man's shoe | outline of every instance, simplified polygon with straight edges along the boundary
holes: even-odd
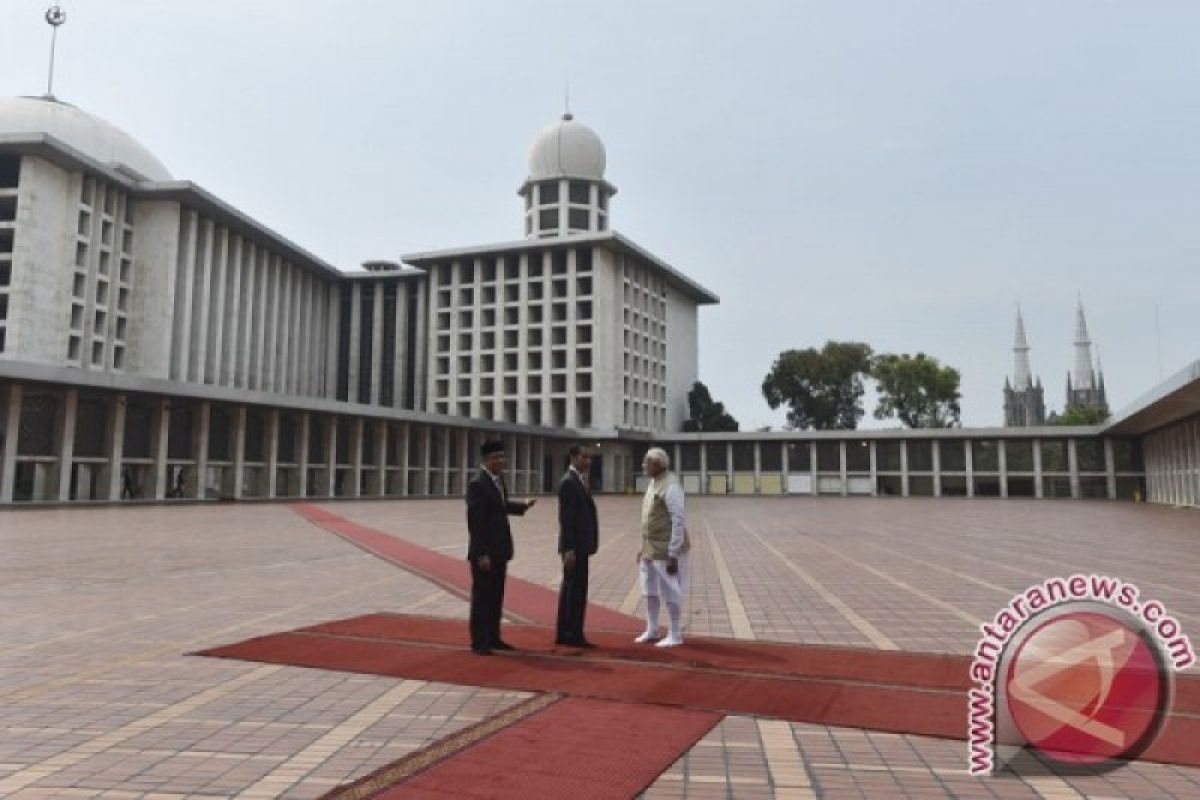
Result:
[[[488,647],[474,647],[474,645],[471,649],[474,654],[482,656],[492,656],[492,649]]]
[[[587,649],[595,649],[597,645],[585,639],[581,638],[575,642],[575,646]]]
[[[555,639],[555,644],[580,648],[595,648],[595,645],[589,642],[585,639],[581,637],[560,637]]]
[[[503,641],[498,641],[493,643],[491,647],[495,650],[506,651],[515,651],[517,648]]]
[[[656,647],[663,648],[675,647],[683,644],[684,639],[680,636],[673,636],[669,635],[667,637],[656,643]]]
[[[657,639],[658,638],[657,631],[647,630],[635,638],[634,642],[640,644],[648,643]]]

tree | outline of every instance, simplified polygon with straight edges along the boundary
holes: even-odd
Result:
[[[883,354],[874,359],[871,366],[871,375],[876,381],[876,387],[879,397],[873,416],[880,420],[895,416],[909,428],[950,427],[960,422],[960,374],[955,368],[940,365],[937,360],[919,352],[915,357],[908,355]]]
[[[731,415],[726,412],[723,403],[714,401],[707,387],[702,382],[696,381],[688,395],[690,418],[683,423],[683,432],[735,432],[739,430],[739,424]]]
[[[777,358],[762,385],[763,396],[773,410],[788,405],[788,425],[798,429],[854,429],[864,414],[861,401],[864,393],[862,376],[870,369],[871,348],[865,343],[828,341],[820,351],[814,348],[784,351]]]
[[[1101,406],[1087,405],[1085,406],[1069,406],[1063,413],[1052,420],[1053,424],[1065,426],[1086,426],[1102,424],[1110,417],[1107,409]]]

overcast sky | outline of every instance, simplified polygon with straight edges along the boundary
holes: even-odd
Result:
[[[520,186],[533,136],[560,113],[568,81],[573,112],[605,140],[615,228],[722,296],[700,315],[700,376],[746,428],[783,422],[762,400],[760,383],[778,352],[840,338],[866,341],[879,351],[928,353],[962,370],[964,424],[999,425],[1017,302],[1024,308],[1034,372],[1046,383],[1048,407],[1061,408],[1072,351],[1075,299],[1081,292],[1093,338],[1101,348],[1111,404],[1118,409],[1200,355],[1200,2],[733,2],[424,2],[264,0],[86,0],[62,3],[69,20],[60,33],[56,95],[123,127],[156,154],[178,178],[190,179],[339,267],[409,252],[521,238]],[[6,0],[0,6],[0,95],[42,93],[49,38],[42,1]]]

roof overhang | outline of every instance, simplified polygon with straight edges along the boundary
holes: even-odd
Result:
[[[36,156],[69,171],[80,171],[118,185],[125,191],[140,199],[174,201],[200,212],[235,229],[238,233],[279,253],[295,265],[331,279],[344,276],[340,270],[194,183],[185,180],[157,181],[143,180],[125,170],[101,163],[48,134],[0,134],[0,150],[24,156]]]
[[[1114,415],[1104,429],[1104,433],[1124,435],[1141,435],[1189,417],[1200,415],[1200,360],[1196,360]]]

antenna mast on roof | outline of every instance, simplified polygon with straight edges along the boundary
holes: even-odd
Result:
[[[53,87],[56,41],[58,28],[66,22],[66,14],[59,5],[52,5],[45,13],[45,20],[52,28],[52,32],[46,98],[54,100]]]

